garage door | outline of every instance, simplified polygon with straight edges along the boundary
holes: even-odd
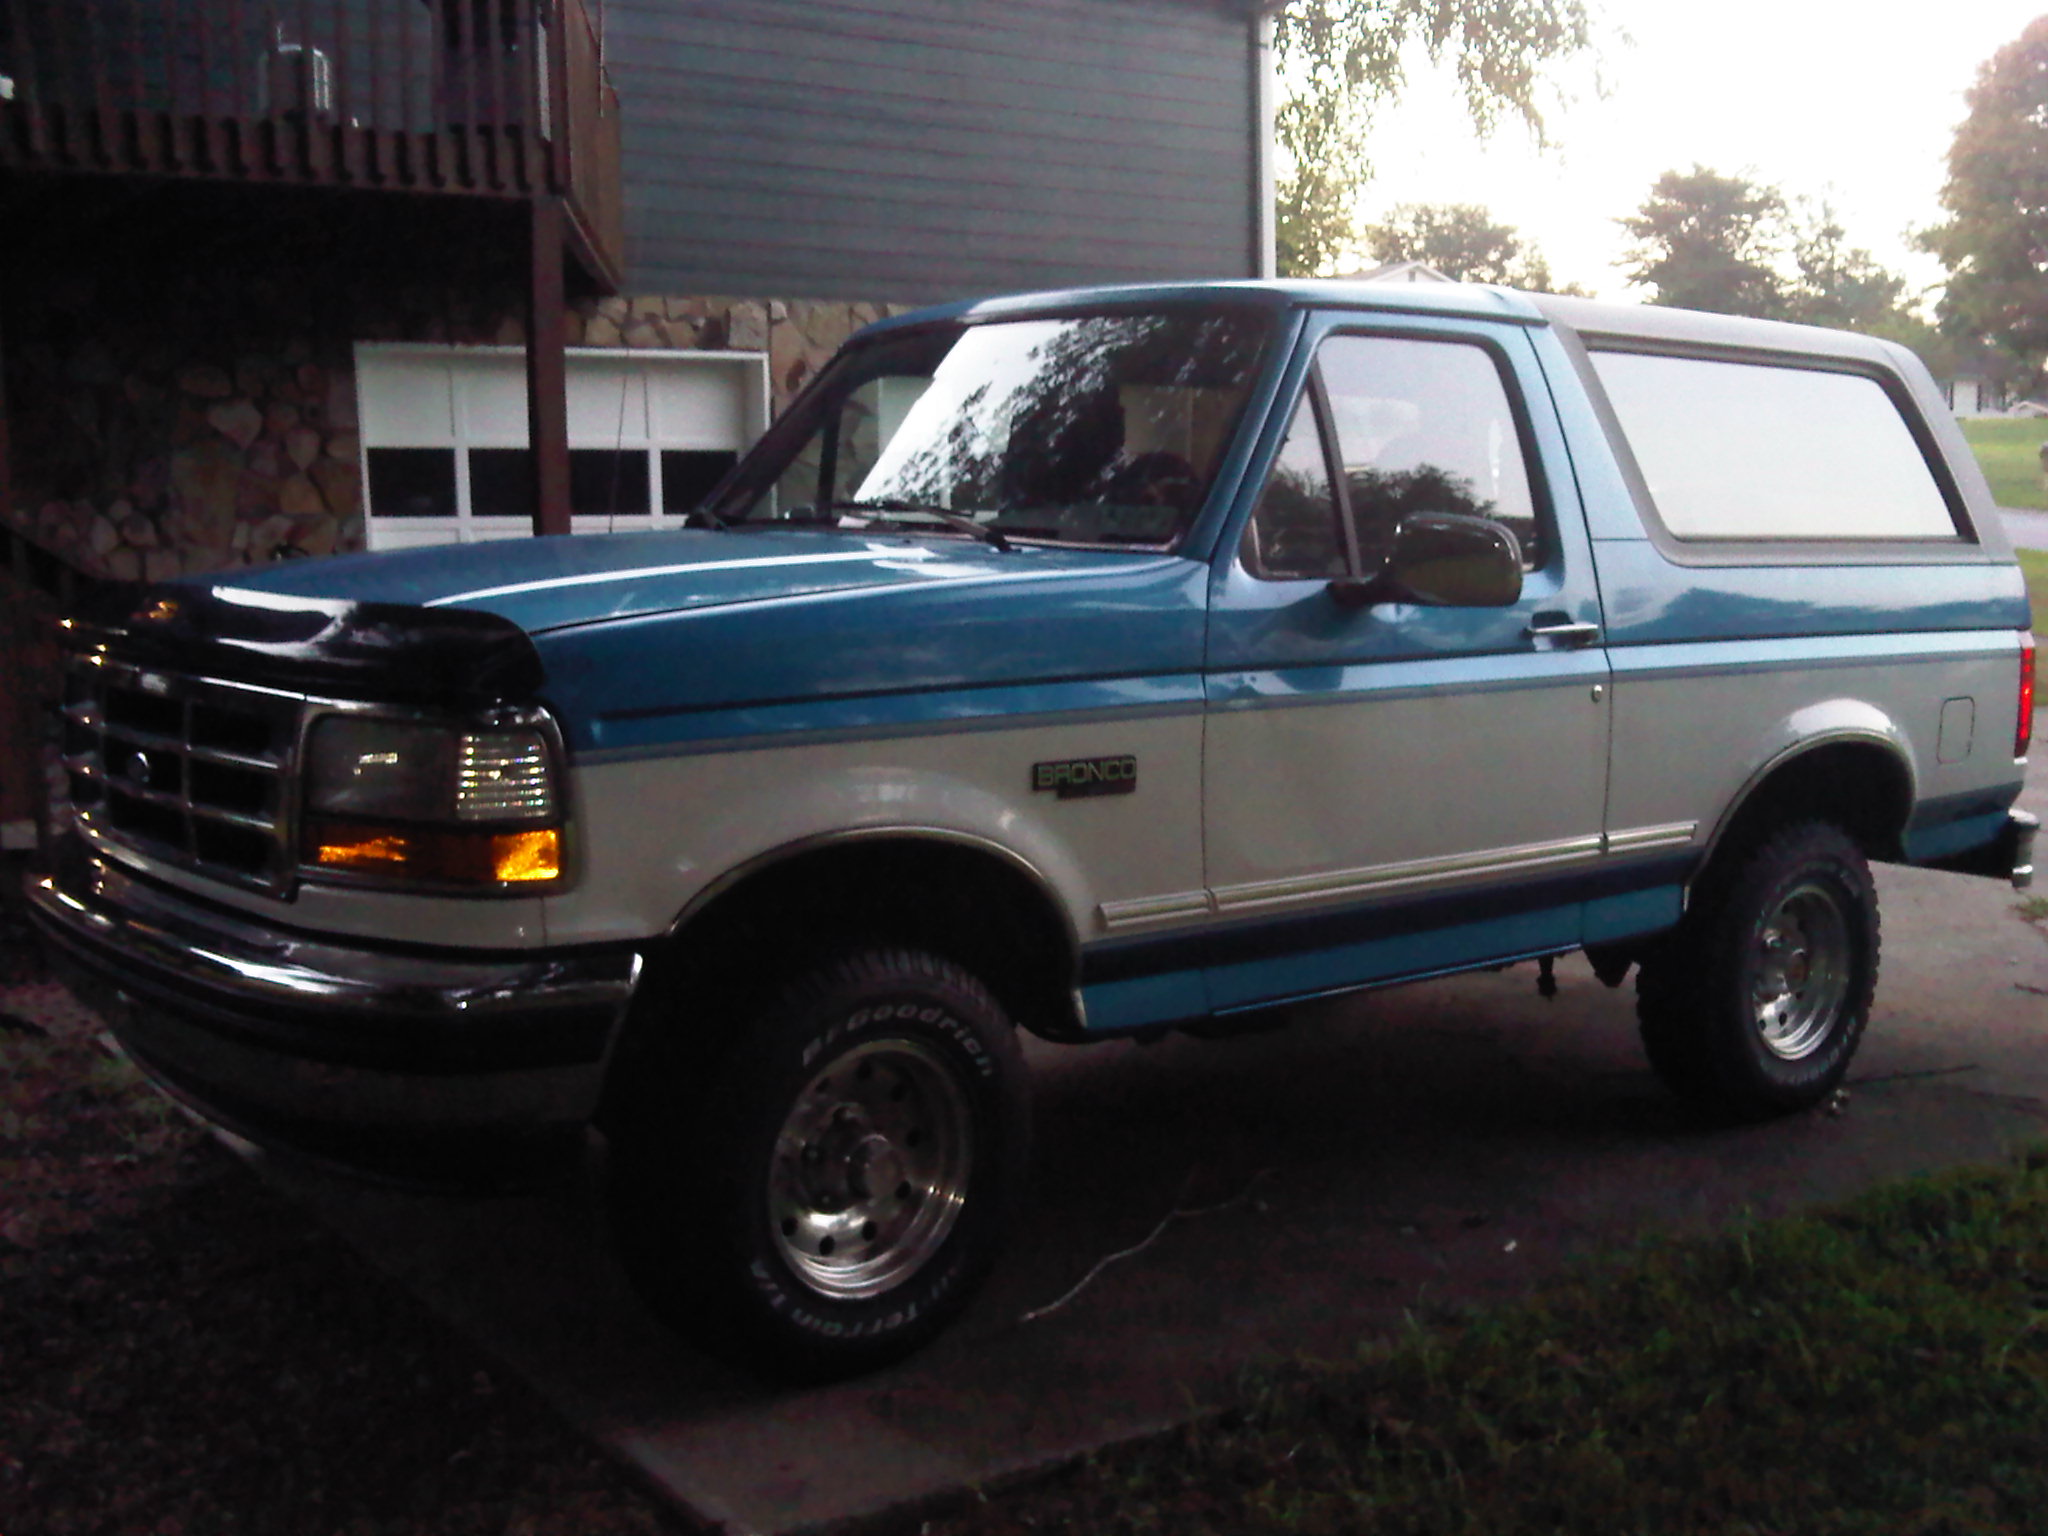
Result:
[[[363,343],[355,349],[369,548],[379,549],[532,535],[533,505],[523,353],[517,349],[412,346]],[[676,526],[765,427],[767,408],[766,359],[754,353],[641,352],[571,349],[567,364],[572,519],[577,533]]]

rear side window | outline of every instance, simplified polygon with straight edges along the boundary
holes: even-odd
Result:
[[[1612,351],[1593,353],[1594,364],[1647,483],[1657,514],[1674,538],[1737,540],[1932,540],[1958,537],[1950,509],[1900,411],[1883,387],[1872,377],[1844,372]]]

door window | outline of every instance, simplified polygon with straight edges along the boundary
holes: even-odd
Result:
[[[1343,539],[1307,530],[1321,528],[1320,514],[1307,510],[1319,493],[1332,507],[1338,530],[1349,519],[1361,575],[1378,570],[1391,550],[1395,526],[1413,512],[1451,512],[1488,518],[1515,535],[1527,571],[1541,567],[1546,556],[1521,434],[1499,365],[1488,348],[1459,341],[1378,336],[1337,336],[1319,348],[1313,376],[1248,529],[1246,567],[1271,579],[1342,575]],[[1319,467],[1325,435],[1316,429],[1316,397],[1321,396],[1340,474]]]

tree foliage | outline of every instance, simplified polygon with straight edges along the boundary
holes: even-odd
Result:
[[[1695,166],[1689,173],[1665,172],[1637,214],[1619,221],[1636,241],[1623,268],[1632,280],[1652,290],[1651,303],[1798,322],[1881,335],[1913,347],[1939,371],[1947,356],[1927,322],[1915,313],[1905,280],[1882,266],[1866,248],[1849,245],[1846,231],[1827,202],[1788,198],[1777,188]]]
[[[1455,280],[1494,284],[1537,291],[1554,291],[1550,269],[1539,251],[1527,245],[1515,229],[1492,218],[1484,207],[1470,204],[1405,204],[1394,207],[1382,221],[1367,226],[1363,232],[1366,245],[1375,259],[1383,263],[1419,261]]]
[[[1776,316],[1783,311],[1782,281],[1775,267],[1782,250],[1786,205],[1777,190],[1695,165],[1690,172],[1664,172],[1637,213],[1618,220],[1634,241],[1622,266],[1629,279],[1652,290],[1651,303],[1734,314]]]
[[[1451,61],[1476,128],[1490,133],[1504,112],[1517,116],[1542,140],[1544,124],[1540,95],[1544,67],[1586,52],[1592,41],[1586,0],[1290,0],[1276,19],[1275,40],[1286,95],[1276,114],[1276,137],[1290,164],[1279,187],[1277,229],[1280,271],[1291,276],[1329,271],[1355,241],[1357,191],[1372,174],[1368,138],[1373,106],[1398,94],[1404,82],[1403,58],[1418,46],[1432,62]]]
[[[2048,16],[2042,16],[1984,64],[1966,97],[1967,113],[1952,142],[1941,200],[1949,221],[1925,234],[1923,241],[1952,274],[1938,312],[1944,329],[1957,337],[1988,340],[2010,356],[2021,372],[2037,374],[2048,354]]]

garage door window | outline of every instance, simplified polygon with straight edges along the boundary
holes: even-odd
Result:
[[[364,345],[356,350],[370,544],[374,548],[530,536],[534,511],[522,354],[516,350]],[[695,507],[766,424],[766,362],[758,354],[571,352],[568,359],[571,523],[577,533],[675,526]]]

